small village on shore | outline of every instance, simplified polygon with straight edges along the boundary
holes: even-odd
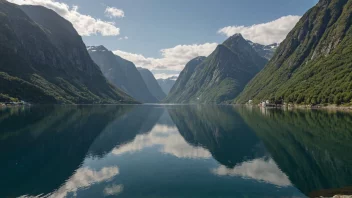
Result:
[[[352,111],[352,106],[348,105],[334,105],[330,104],[322,105],[324,104],[315,105],[309,104],[311,105],[297,104],[289,103],[277,104],[273,103],[269,100],[261,101],[261,102],[257,104],[252,101],[254,100],[250,100],[245,104],[248,105],[253,106],[257,106],[261,108],[269,108],[284,109],[288,108],[289,109],[320,109],[333,110]]]

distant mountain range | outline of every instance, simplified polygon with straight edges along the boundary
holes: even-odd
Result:
[[[247,40],[248,42],[254,49],[259,55],[267,59],[268,60],[270,60],[273,56],[275,52],[279,45],[280,44],[276,43],[269,45],[262,45],[257,43],[253,43],[252,41]]]
[[[166,79],[157,79],[158,82],[163,91],[166,95],[169,94],[169,93],[171,89],[174,85],[178,77],[177,76],[173,76],[171,77],[170,77]]]
[[[163,100],[166,96],[166,94],[165,94],[152,73],[150,70],[143,68],[139,68],[141,67],[137,68],[141,75],[148,88],[152,95],[158,99],[159,101]]]
[[[105,77],[117,87],[123,90],[137,100],[144,103],[155,103],[159,101],[149,90],[140,73],[132,62],[126,60],[114,54],[103,46],[88,46],[87,49],[91,57],[95,63],[99,66],[103,73]]]
[[[135,101],[129,96],[109,83],[104,77],[99,68],[91,59],[81,38],[71,24],[53,11],[39,6],[20,6],[1,0],[0,5],[0,96],[1,100],[24,100],[28,102],[45,104],[60,103],[74,104],[81,103],[134,103]]]
[[[209,57],[197,57],[189,62],[181,73],[174,86],[171,90],[165,101],[171,103],[231,103],[242,90],[249,81],[264,67],[267,62],[267,60],[259,55],[247,41],[239,34],[235,34],[235,35],[226,40],[223,44],[219,45]]]
[[[245,103],[250,99],[256,102],[263,100],[269,100],[276,103],[317,104],[351,104],[352,98],[352,30],[351,26],[352,6],[352,0],[320,0],[318,4],[308,11],[300,20],[284,41],[280,45],[269,63],[246,87],[243,92],[236,100],[237,103]]]

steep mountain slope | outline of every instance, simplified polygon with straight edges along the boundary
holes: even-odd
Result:
[[[170,77],[166,79],[157,79],[157,81],[160,86],[165,94],[168,95],[170,91],[174,85],[178,77],[177,76],[174,76]]]
[[[311,104],[331,103],[338,104],[351,104],[352,95],[352,0],[321,0],[318,4],[307,12],[301,19],[295,27],[281,44],[270,62],[247,86],[243,92],[236,101],[242,104],[252,98],[257,103],[261,100],[268,99],[279,103],[284,102]]]
[[[158,102],[158,99],[153,96],[150,92],[141,75],[133,63],[122,58],[114,54],[103,46],[90,46],[87,48],[90,55],[93,60],[101,69],[105,77],[112,83],[119,88],[123,90],[137,100],[141,102],[147,103],[151,103]]]
[[[160,101],[164,99],[166,96],[166,95],[161,88],[158,83],[154,76],[148,69],[142,68],[138,67],[140,68],[137,68],[141,75],[144,81],[152,95]]]
[[[249,43],[258,54],[264,58],[267,58],[265,59],[270,60],[273,56],[275,52],[279,45],[280,44],[276,43],[269,45],[264,45],[256,43],[254,43],[251,41],[247,40]]]
[[[185,98],[187,97],[186,92],[184,92],[186,89],[186,87],[190,79],[194,73],[198,65],[202,63],[206,58],[207,57],[196,57],[187,63],[185,67],[180,74],[174,85],[171,89],[166,99],[166,101],[170,101],[170,102],[174,101],[176,102],[180,102],[179,99]]]
[[[225,41],[223,44],[219,45],[213,53],[203,61],[192,60],[190,63],[180,75],[176,83],[167,97],[165,102],[180,103],[224,103],[232,101],[243,89],[246,84],[263,68],[267,61],[258,55],[258,54],[240,34],[236,34]],[[193,63],[200,63],[198,65]]]
[[[99,68],[90,58],[85,48],[83,41],[71,24],[62,18],[53,11],[40,6],[18,6],[3,0],[0,0],[0,58],[0,93],[5,96],[16,98],[34,103],[110,103],[133,102],[133,99],[121,91],[109,84],[102,74]],[[40,17],[34,17],[33,12],[42,16],[41,20],[36,20]]]

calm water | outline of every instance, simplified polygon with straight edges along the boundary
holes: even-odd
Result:
[[[344,113],[335,113],[323,111],[289,111],[252,109],[244,107],[221,106],[42,106],[40,107],[4,109],[0,111],[0,197],[28,197],[32,196],[45,197],[125,197],[129,198],[150,197],[156,198],[197,197],[283,197],[330,196],[336,194],[350,194],[352,190],[352,115]]]

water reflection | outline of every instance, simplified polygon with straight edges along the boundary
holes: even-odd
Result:
[[[195,146],[206,148],[218,162],[230,168],[234,167],[239,163],[260,157],[266,155],[260,140],[243,121],[243,120],[237,112],[235,108],[231,106],[181,106],[174,108],[168,108],[169,112],[179,132],[188,143]]]
[[[112,153],[116,155],[119,155],[133,152],[140,151],[148,147],[160,146],[159,151],[166,154],[170,154],[179,158],[210,158],[211,154],[205,149],[201,147],[195,147],[187,143],[178,133],[177,128],[173,127],[169,127],[161,125],[156,125],[151,131],[151,132],[145,135],[139,135],[135,138],[133,142],[127,144],[113,150]]]
[[[53,193],[48,196],[58,198],[63,198],[69,196],[69,195],[76,196],[77,196],[76,192],[80,189],[89,187],[97,183],[104,182],[102,181],[107,181],[112,178],[119,174],[119,170],[117,166],[113,167],[104,167],[100,170],[96,171],[89,168],[88,167],[80,168],[57,190]],[[120,193],[123,189],[121,185],[117,186],[107,187],[104,189],[104,193],[108,195],[112,195]]]
[[[84,160],[90,146],[94,140],[110,121],[130,110],[130,107],[102,107],[98,108],[92,107],[62,107],[45,106],[41,107],[26,108],[15,112],[7,109],[1,111],[0,122],[0,162],[1,175],[0,186],[2,186],[0,193],[0,197],[16,197],[22,195],[33,195],[48,194],[52,192],[70,178],[79,167]]]
[[[244,178],[253,179],[259,181],[266,182],[275,185],[284,187],[292,185],[290,181],[286,175],[281,171],[273,159],[269,158],[260,158],[244,162],[238,165],[233,168],[228,168],[224,166],[220,166],[214,170],[213,168],[213,173],[220,176],[239,176]]]
[[[352,185],[352,157],[348,152],[352,150],[352,115],[349,113],[321,111],[307,111],[299,110],[284,111],[271,109],[264,115],[256,109],[249,111],[243,108],[240,112],[244,119],[254,130],[264,143],[266,147],[275,161],[279,166],[288,176],[291,182],[304,193],[312,197],[325,196],[332,196],[338,194],[352,194],[352,188],[344,188]]]
[[[351,150],[352,131],[352,116],[344,113],[315,111],[285,111],[227,106],[141,106],[53,106],[7,109],[0,110],[0,150],[1,186],[0,197],[36,196],[43,197],[206,197],[304,197],[303,193],[308,196],[330,196],[340,193],[349,194],[352,183],[352,157],[345,152]]]
[[[125,143],[133,141],[135,137],[139,134],[144,134],[149,132],[160,118],[164,111],[163,107],[139,106],[138,107],[134,107],[131,111],[127,112],[122,116],[118,118],[115,118],[113,122],[106,126],[106,127],[95,140],[91,146],[89,151],[91,155],[101,157],[109,153],[116,147],[125,144]]]
[[[123,190],[123,185],[119,184],[121,185],[114,185],[108,186],[104,188],[104,195],[109,196],[116,196],[122,192]]]

